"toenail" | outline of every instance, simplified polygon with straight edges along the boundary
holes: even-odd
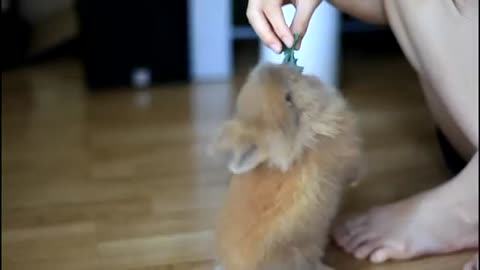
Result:
[[[375,252],[370,259],[371,259],[371,262],[376,263],[382,263],[386,261],[387,257],[385,252],[381,250],[380,250],[376,252]]]

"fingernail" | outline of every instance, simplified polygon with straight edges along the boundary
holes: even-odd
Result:
[[[283,41],[286,46],[286,47],[291,48],[293,46],[294,42],[294,40],[292,36],[286,36],[282,38]]]
[[[273,49],[276,53],[280,53],[282,50],[282,46],[280,44],[276,43],[272,44],[271,43],[270,48]]]

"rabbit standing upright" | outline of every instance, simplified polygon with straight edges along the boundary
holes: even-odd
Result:
[[[314,77],[304,75],[287,65],[261,64],[254,69],[239,94],[233,118],[227,122],[213,145],[216,152],[228,154],[228,166],[233,174],[224,207],[221,214],[216,234],[216,251],[219,267],[225,270],[310,270],[330,269],[321,262],[328,241],[329,229],[339,207],[343,191],[347,185],[358,178],[358,173],[361,168],[361,146],[354,117],[345,101],[338,92],[327,87]]]

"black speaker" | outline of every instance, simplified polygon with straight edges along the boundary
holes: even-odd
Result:
[[[164,1],[139,0],[135,1],[117,0],[76,0],[79,23],[81,56],[84,65],[87,84],[93,89],[136,86],[141,87],[159,83],[188,80],[188,16],[186,0]]]

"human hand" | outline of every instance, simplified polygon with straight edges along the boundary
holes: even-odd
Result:
[[[297,33],[301,36],[296,46],[297,50],[301,44],[301,40],[306,32],[309,22],[314,11],[322,0],[250,0],[248,4],[247,13],[247,17],[250,23],[263,42],[270,48],[277,53],[281,53],[283,49],[283,44],[288,47],[292,47],[294,42],[293,34]],[[291,2],[296,8],[296,12],[291,27],[288,27],[282,12],[282,6]]]

